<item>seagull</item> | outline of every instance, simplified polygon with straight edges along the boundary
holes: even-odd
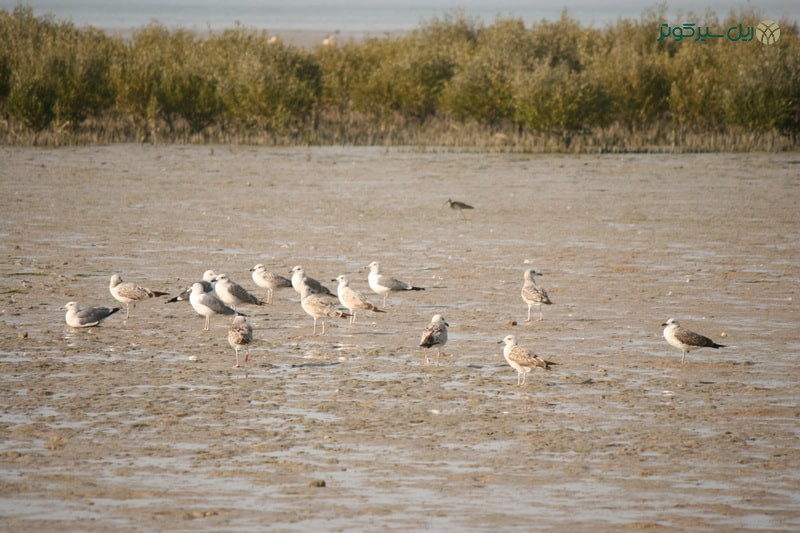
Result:
[[[446,343],[448,339],[447,328],[449,325],[441,314],[437,314],[432,317],[431,321],[422,334],[420,342],[421,347],[429,348],[435,346],[437,347],[437,365],[441,354],[441,349]],[[425,366],[429,365],[429,359],[426,351],[425,358]]]
[[[351,316],[350,314],[337,309],[335,305],[331,302],[327,295],[312,293],[308,285],[303,284],[301,287],[301,305],[304,311],[314,319],[314,325],[312,334],[316,334],[317,319],[322,319],[322,330],[321,335],[325,334],[325,318],[330,317],[343,318],[347,318]]]
[[[217,275],[213,270],[208,270],[204,272],[202,279],[199,283],[201,283],[205,292],[212,292],[214,289],[214,285]],[[192,289],[191,285],[176,296],[166,301],[165,303],[173,303],[179,301],[189,300]]]
[[[449,204],[450,208],[458,211],[463,218],[463,210],[470,210],[475,208],[470,205],[463,202],[457,201],[451,200],[453,199],[448,198],[444,204]]]
[[[391,277],[385,276],[380,273],[381,268],[378,262],[374,261],[365,267],[369,269],[368,282],[371,289],[379,295],[383,296],[383,305],[385,308],[388,293],[394,291],[407,291],[411,290],[416,291],[425,290],[424,288],[415,286]]]
[[[674,347],[682,350],[683,356],[681,362],[683,365],[686,356],[692,349],[704,347],[708,347],[716,349],[725,347],[725,345],[718,344],[706,337],[682,327],[676,319],[670,318],[661,326],[664,326],[663,334],[668,343]]]
[[[542,368],[548,371],[550,365],[556,364],[542,359],[528,350],[517,345],[517,341],[515,335],[508,335],[497,344],[505,343],[504,352],[504,356],[509,365],[518,371],[518,386],[525,384],[527,373],[531,371],[535,368]]]
[[[126,320],[129,316],[129,312],[131,303],[135,307],[136,303],[145,299],[167,295],[169,293],[157,291],[153,291],[144,287],[139,286],[131,282],[124,282],[118,273],[111,276],[109,287],[111,294],[116,300],[126,305]]]
[[[217,296],[221,301],[235,310],[237,305],[247,304],[262,305],[262,302],[255,296],[250,293],[243,287],[237,283],[232,281],[227,274],[219,274],[216,279],[214,290]]]
[[[543,275],[533,269],[529,269],[524,272],[524,283],[521,292],[522,298],[528,306],[528,314],[526,322],[531,321],[531,309],[533,305],[538,305],[540,315],[539,320],[543,320],[542,311],[542,305],[548,305],[553,304],[544,288],[537,286],[534,279],[535,276]]]
[[[313,278],[306,276],[304,268],[298,264],[289,272],[292,274],[291,281],[291,285],[296,291],[302,295],[302,286],[304,285],[308,287],[311,293],[320,294],[325,294],[335,296],[327,287],[323,286],[320,282]]]
[[[69,301],[63,308],[67,310],[65,318],[68,326],[76,328],[90,327],[99,325],[104,319],[120,310],[118,307],[113,308],[105,307],[92,307],[82,310],[77,302]]]
[[[341,275],[331,281],[337,281],[339,284],[337,290],[339,300],[343,307],[347,308],[352,314],[350,320],[350,324],[354,324],[356,319],[356,310],[370,310],[379,313],[384,313],[385,311],[378,309],[373,303],[369,301],[361,294],[353,289],[349,285],[349,278],[345,275]]]
[[[263,264],[257,264],[250,270],[252,273],[252,278],[255,284],[262,288],[266,289],[268,294],[266,303],[272,304],[273,300],[273,291],[278,288],[291,287],[291,280],[267,270]]]
[[[210,326],[210,317],[216,314],[227,315],[235,315],[237,312],[220,301],[213,291],[205,292],[202,282],[196,282],[192,285],[192,289],[189,300],[192,306],[198,314],[205,317],[205,326],[203,331],[208,331]]]
[[[245,347],[245,354],[244,363],[246,364],[249,358],[249,353],[246,348],[253,340],[252,327],[247,322],[244,316],[235,316],[232,321],[228,334],[228,341],[231,347],[234,348],[236,357],[236,365],[232,368],[240,368],[239,359],[239,350]]]

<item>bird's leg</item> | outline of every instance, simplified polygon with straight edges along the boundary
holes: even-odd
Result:
[[[323,319],[322,324],[322,330],[321,335],[324,335],[325,333],[325,322]]]
[[[683,354],[681,362],[681,366],[682,364],[683,366],[685,359],[687,353],[686,350],[683,350]]]
[[[235,367],[234,365],[233,368],[240,368],[238,353],[238,348],[234,347],[235,351],[236,361]]]
[[[531,306],[529,303],[528,308],[528,313],[527,317],[525,321],[528,322],[532,321],[531,320]]]
[[[539,304],[539,312],[540,314],[539,321],[542,321],[543,319],[542,310],[542,306],[543,305]]]
[[[210,327],[210,317],[205,317],[205,325],[203,331],[209,331]]]

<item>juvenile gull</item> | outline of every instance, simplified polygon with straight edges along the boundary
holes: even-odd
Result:
[[[337,309],[334,304],[327,295],[316,294],[311,292],[308,285],[303,284],[301,287],[301,305],[304,311],[314,319],[314,324],[312,334],[316,334],[317,319],[322,319],[322,336],[325,332],[325,318],[331,317],[342,318],[346,318],[352,316],[349,314]]]
[[[205,318],[205,325],[203,331],[208,331],[210,326],[210,317],[217,314],[224,315],[234,315],[238,313],[218,299],[214,292],[205,292],[202,282],[196,282],[192,286],[192,290],[189,299],[192,306],[196,312]]]
[[[429,348],[435,346],[437,347],[437,365],[441,354],[441,349],[446,343],[448,339],[447,328],[449,325],[441,314],[437,314],[432,317],[431,321],[422,334],[420,342],[420,347]],[[429,365],[429,359],[426,351],[425,358],[425,365]]]
[[[257,297],[250,293],[243,287],[237,283],[232,281],[227,274],[219,274],[216,279],[214,290],[219,299],[227,305],[235,309],[239,305],[245,304],[262,305],[262,303]]]
[[[273,291],[279,288],[290,287],[292,286],[291,280],[267,270],[263,264],[257,264],[250,270],[252,273],[252,278],[255,284],[262,288],[266,289],[268,294],[266,303],[272,304],[273,300]]]
[[[109,289],[112,296],[118,301],[126,305],[126,320],[129,316],[129,312],[131,303],[135,307],[137,302],[150,298],[167,295],[167,292],[154,291],[131,282],[124,282],[119,274],[113,274],[110,280]]]
[[[239,359],[239,350],[245,348],[245,356],[244,360],[245,366],[249,358],[249,353],[246,347],[253,341],[252,328],[243,316],[235,316],[232,321],[228,334],[228,341],[231,347],[235,349],[236,365],[232,368],[240,368]]]
[[[538,305],[540,315],[539,320],[543,320],[542,311],[542,305],[548,305],[552,304],[545,289],[536,285],[534,277],[543,275],[533,269],[529,269],[524,272],[524,283],[521,292],[522,298],[528,306],[528,314],[525,321],[528,322],[531,320],[531,309],[533,305]]]
[[[379,262],[374,261],[365,267],[369,269],[368,282],[370,287],[374,292],[383,297],[383,305],[385,308],[387,296],[389,292],[404,291],[416,291],[425,290],[424,288],[414,286],[410,284],[388,276],[385,276],[380,273],[381,269]]]
[[[214,282],[216,279],[217,274],[212,270],[207,270],[203,275],[202,280],[198,283],[201,283],[204,289],[204,292],[212,292],[214,289]],[[176,296],[166,301],[165,303],[173,303],[179,301],[189,300],[192,289],[191,285]]]
[[[463,202],[457,201],[451,200],[453,199],[448,198],[444,204],[449,204],[450,208],[458,211],[463,218],[463,210],[470,210],[475,208],[470,205]]]
[[[528,350],[517,345],[517,341],[515,335],[508,335],[497,344],[505,343],[504,352],[504,357],[510,366],[517,370],[518,374],[518,386],[525,384],[527,373],[531,371],[535,368],[541,368],[549,371],[549,366],[555,364],[548,361],[545,361]]]
[[[349,286],[349,278],[345,275],[340,275],[334,281],[338,282],[337,292],[339,300],[343,307],[347,308],[352,314],[350,320],[350,324],[354,324],[356,319],[356,314],[357,310],[369,310],[380,313],[385,312],[377,308],[373,303],[369,301],[360,293],[356,291]]]
[[[330,290],[315,279],[307,276],[304,269],[301,265],[296,265],[290,272],[292,273],[291,282],[292,287],[299,293],[302,295],[302,288],[304,285],[308,287],[310,292],[316,294],[325,294],[335,296]]]
[[[67,325],[75,328],[79,328],[96,326],[106,318],[111,315],[119,311],[118,307],[113,308],[105,307],[92,307],[82,310],[77,302],[70,301],[63,307],[67,310],[65,318]]]
[[[684,364],[686,355],[694,348],[708,347],[716,349],[725,347],[725,345],[718,344],[706,337],[680,326],[679,322],[675,318],[670,318],[661,326],[665,326],[663,334],[668,343],[674,347],[681,350],[683,354],[681,364]]]

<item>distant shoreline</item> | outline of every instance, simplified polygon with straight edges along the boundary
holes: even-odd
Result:
[[[200,37],[210,34],[218,35],[229,29],[238,29],[257,32],[265,31],[268,35],[278,37],[283,43],[303,48],[312,48],[318,45],[322,45],[326,39],[332,39],[337,43],[345,43],[350,41],[359,42],[369,39],[378,38],[397,38],[410,32],[406,30],[380,30],[372,31],[350,30],[335,30],[329,31],[314,29],[271,29],[243,26],[234,26],[221,30],[202,30],[195,27],[165,26],[170,31],[184,30],[193,31]],[[130,40],[136,32],[141,30],[147,26],[126,28],[96,28],[110,36]]]

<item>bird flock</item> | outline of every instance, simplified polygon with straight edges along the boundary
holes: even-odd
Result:
[[[232,317],[227,339],[235,354],[236,363],[234,368],[245,366],[249,358],[249,347],[253,340],[253,330],[241,308],[246,305],[260,306],[274,302],[274,291],[291,287],[299,294],[301,309],[313,319],[312,335],[325,334],[327,320],[332,318],[347,319],[351,325],[355,324],[358,311],[385,313],[387,298],[391,292],[422,291],[426,289],[381,273],[381,265],[374,260],[363,268],[369,271],[367,279],[370,289],[382,299],[382,309],[350,286],[350,278],[344,274],[330,280],[338,283],[335,293],[317,280],[309,276],[301,264],[291,269],[289,279],[269,270],[261,263],[249,270],[254,284],[267,291],[266,301],[262,300],[234,281],[226,274],[207,270],[201,278],[165,303],[170,303],[188,300],[194,311],[205,319],[203,331],[209,331],[211,318],[217,315]],[[504,344],[503,355],[508,365],[517,371],[517,386],[525,385],[527,374],[536,369],[548,370],[556,364],[541,358],[529,350],[518,345],[516,336],[508,335],[497,343]],[[717,349],[725,346],[683,327],[673,317],[663,324],[663,336],[670,345],[682,351],[681,366],[685,363],[686,355],[692,350],[704,347]],[[165,292],[152,290],[132,282],[125,282],[118,273],[110,277],[109,290],[113,298],[126,306],[126,319],[130,318],[130,311],[141,301],[169,295]],[[94,327],[119,311],[119,307],[98,306],[82,309],[76,301],[65,304],[67,325],[74,328]],[[422,333],[418,346],[425,348],[424,365],[429,365],[428,349],[435,348],[437,366],[448,339],[448,323],[442,314],[435,314]],[[542,305],[553,305],[546,290],[536,284],[535,277],[543,275],[530,267],[523,272],[523,283],[520,294],[528,309],[526,321],[531,321],[532,306],[538,306],[539,320],[543,320]],[[240,353],[244,349],[244,360],[240,361]]]

